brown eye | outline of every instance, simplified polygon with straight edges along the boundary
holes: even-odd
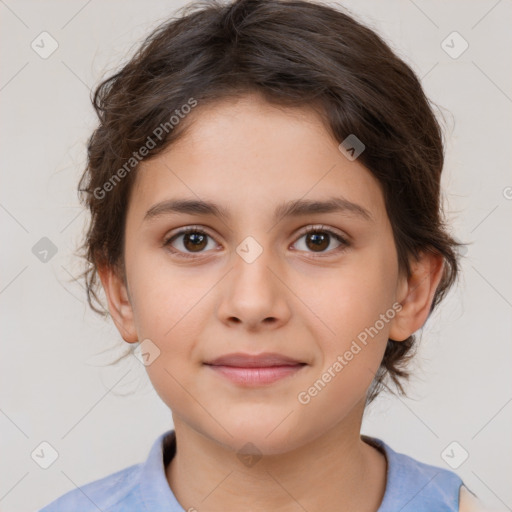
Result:
[[[180,231],[166,240],[163,245],[168,248],[171,252],[184,257],[193,257],[193,254],[201,254],[205,253],[209,243],[213,246],[210,249],[215,247],[216,245],[213,241],[212,237],[205,232],[197,228],[190,227]]]
[[[308,233],[306,236],[306,243],[307,247],[315,251],[324,251],[329,245],[330,239],[330,235],[324,233],[318,232],[316,233]]]
[[[316,228],[308,228],[304,234],[299,239],[300,242],[304,239],[302,246],[297,248],[300,250],[312,253],[318,253],[318,255],[329,254],[340,251],[349,246],[348,241],[334,231],[327,229],[318,227]],[[331,247],[333,241],[338,244],[333,247]],[[299,242],[295,243],[300,245]]]
[[[193,252],[202,250],[207,244],[207,235],[196,232],[191,233],[184,234],[183,243],[184,247],[188,250]]]

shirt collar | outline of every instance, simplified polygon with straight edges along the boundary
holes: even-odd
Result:
[[[176,449],[176,438],[174,430],[168,430],[162,434],[154,441],[147,458],[142,467],[140,475],[140,492],[142,501],[148,512],[164,510],[171,512],[185,512],[174,495],[167,481],[165,467],[174,456]],[[362,435],[363,440],[378,449],[385,455],[387,463],[386,486],[384,497],[377,512],[384,512],[388,510],[391,498],[389,484],[397,470],[392,457],[393,452],[387,444],[378,438]]]
[[[164,462],[164,453],[166,461],[170,460],[174,455],[176,447],[175,430],[169,430],[160,435],[154,442],[148,456],[141,469],[140,478],[140,494],[142,502],[148,512],[160,511],[177,512],[184,512],[184,510],[176,499],[167,481]]]

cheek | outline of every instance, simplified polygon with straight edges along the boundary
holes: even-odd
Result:
[[[320,418],[326,428],[335,424],[345,414],[364,399],[382,360],[387,343],[390,324],[396,312],[392,307],[392,297],[389,280],[383,276],[381,265],[374,261],[374,265],[364,265],[365,273],[340,272],[338,281],[330,284],[324,294],[317,294],[317,308],[323,312],[322,318],[334,333],[325,334],[318,340],[321,359],[318,369],[312,377],[302,388],[297,396],[297,400],[305,415]]]
[[[382,253],[368,251],[364,253],[355,254],[351,261],[342,262],[338,271],[322,278],[323,285],[318,287],[314,294],[318,309],[322,311],[322,316],[335,333],[335,337],[343,340],[357,336],[363,330],[371,326],[392,306],[394,295],[393,291],[396,285],[396,275],[394,269],[393,259]]]
[[[170,264],[163,258],[142,254],[132,256],[131,262],[130,285],[135,323],[140,340],[149,339],[158,348],[158,356],[145,368],[155,390],[165,404],[173,410],[180,411],[190,409],[190,397],[185,390],[191,388],[188,379],[197,358],[195,348],[204,327],[203,322],[211,317],[205,309],[207,301],[201,300],[206,292],[214,283],[208,284],[208,277],[198,283],[184,270]]]
[[[127,265],[134,317],[139,335],[143,337],[152,339],[162,347],[179,332],[183,335],[183,330],[191,327],[190,317],[197,315],[197,307],[205,290],[205,285],[198,286],[188,272],[177,266],[170,265],[164,254],[156,256],[149,251],[145,252],[134,253]]]
[[[340,354],[348,362],[346,376],[352,375],[356,379],[370,382],[373,374],[377,371],[385,350],[392,321],[397,311],[393,307],[394,296],[393,292],[396,281],[395,265],[392,252],[387,254],[383,251],[368,251],[364,254],[358,254],[351,263],[340,267],[339,271],[325,280],[324,286],[319,288],[312,297],[311,310],[319,312],[318,316],[329,329],[323,329],[325,333],[322,337],[322,368],[328,368],[334,364]],[[363,368],[368,375],[364,378],[359,370],[353,372],[352,368]]]

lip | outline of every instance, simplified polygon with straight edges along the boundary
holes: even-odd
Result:
[[[211,361],[206,362],[207,365],[252,368],[257,368],[281,366],[288,366],[292,365],[305,364],[299,360],[277,353],[267,352],[254,355],[239,352],[223,355]]]
[[[235,353],[222,356],[204,364],[218,374],[226,378],[236,384],[248,387],[261,386],[267,385],[290,376],[300,371],[307,364],[295,359],[276,353],[264,353],[255,355],[240,353]]]

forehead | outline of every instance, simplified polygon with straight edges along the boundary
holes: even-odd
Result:
[[[337,142],[326,128],[320,116],[312,107],[282,107],[267,103],[259,95],[248,95],[234,100],[224,100],[203,106],[199,103],[193,112],[182,122],[187,123],[185,134],[156,157],[139,165],[132,195],[139,217],[156,203],[170,199],[201,199],[225,206],[226,213],[260,215],[274,215],[275,207],[296,199],[313,200],[341,197],[366,209],[377,219],[384,214],[384,203],[379,184],[368,170],[356,160],[351,162],[339,151]]]

